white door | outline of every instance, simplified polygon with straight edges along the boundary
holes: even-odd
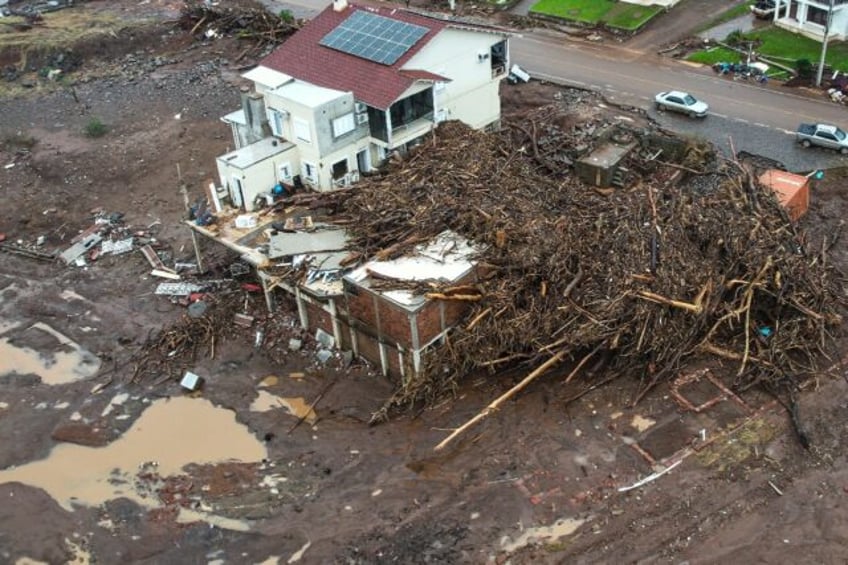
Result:
[[[358,152],[356,157],[357,163],[357,169],[362,172],[369,172],[371,169],[371,165],[370,152],[367,148]]]
[[[235,207],[239,208],[243,206],[243,191],[242,182],[240,178],[233,176],[231,179],[231,190],[230,195]]]

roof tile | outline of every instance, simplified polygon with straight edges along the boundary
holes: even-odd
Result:
[[[401,71],[404,64],[450,23],[398,9],[364,7],[352,5],[337,13],[331,5],[259,63],[261,65],[316,85],[343,91],[352,91],[356,99],[376,108],[386,109],[417,79],[439,80],[438,75],[423,71]],[[320,40],[356,10],[367,10],[382,16],[427,28],[428,32],[392,65],[384,65],[320,45]]]

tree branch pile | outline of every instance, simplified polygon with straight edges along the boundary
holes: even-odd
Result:
[[[428,357],[424,373],[404,384],[386,408],[429,400],[451,389],[461,377],[481,369],[503,369],[520,363],[533,370],[555,357],[573,365],[591,351],[603,351],[607,371],[641,379],[639,398],[653,386],[678,374],[688,362],[711,355],[732,363],[738,389],[762,384],[786,392],[817,371],[841,322],[839,298],[842,277],[827,258],[827,245],[813,248],[793,226],[772,194],[758,185],[749,171],[736,162],[724,163],[690,143],[675,162],[654,158],[660,153],[644,132],[633,132],[641,144],[630,157],[630,189],[596,190],[554,168],[557,149],[586,143],[586,137],[553,132],[530,119],[493,134],[474,131],[456,122],[443,123],[431,138],[404,159],[390,164],[379,176],[368,179],[339,199],[364,257],[397,257],[448,228],[486,247],[479,260],[482,299],[474,302],[466,325],[452,332],[448,345]]]
[[[285,12],[276,15],[271,13],[259,4],[254,7],[237,6],[211,6],[200,0],[189,0],[182,9],[179,26],[193,34],[201,34],[208,36],[233,35],[240,39],[258,40],[260,44],[270,44],[275,45],[281,43],[300,28],[301,23]]]

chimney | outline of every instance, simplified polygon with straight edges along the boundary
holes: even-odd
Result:
[[[333,0],[333,10],[336,12],[341,12],[345,10],[348,6],[348,4],[347,0]]]
[[[263,95],[254,92],[248,93],[243,92],[241,96],[242,100],[242,107],[245,118],[247,133],[247,144],[254,143],[266,137],[270,132],[267,122],[267,116],[265,110]]]

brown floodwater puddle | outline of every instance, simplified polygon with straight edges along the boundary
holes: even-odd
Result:
[[[556,520],[551,526],[543,526],[528,528],[524,529],[514,541],[507,536],[504,536],[501,541],[501,549],[509,553],[513,552],[532,543],[555,543],[563,538],[572,534],[588,520],[584,519],[563,518]]]
[[[11,342],[14,340],[4,337],[0,339],[0,376],[15,373],[20,375],[31,374],[38,375],[44,384],[57,385],[72,382],[90,377],[96,374],[100,366],[100,360],[95,356],[70,339],[46,324],[39,322],[24,330],[28,332],[38,331],[48,335],[54,345],[50,351],[39,351],[25,346],[21,347]]]
[[[274,395],[264,390],[259,390],[257,397],[250,406],[250,410],[256,412],[264,412],[278,408],[283,408],[290,414],[299,419],[303,419],[310,424],[314,423],[317,419],[317,413],[306,402],[304,398],[286,398]]]
[[[140,468],[155,465],[156,472],[163,477],[180,474],[189,462],[202,465],[228,461],[257,462],[267,457],[266,448],[246,427],[236,421],[234,412],[216,406],[202,398],[176,397],[154,401],[121,437],[105,447],[95,448],[65,443],[55,446],[45,459],[0,471],[0,483],[17,482],[43,489],[65,509],[72,512],[74,505],[96,506],[115,498],[126,497],[147,508],[158,507],[158,502],[142,496],[135,486],[135,478]],[[192,521],[199,519],[230,529],[246,529],[246,525],[238,521],[185,510],[179,521]]]

